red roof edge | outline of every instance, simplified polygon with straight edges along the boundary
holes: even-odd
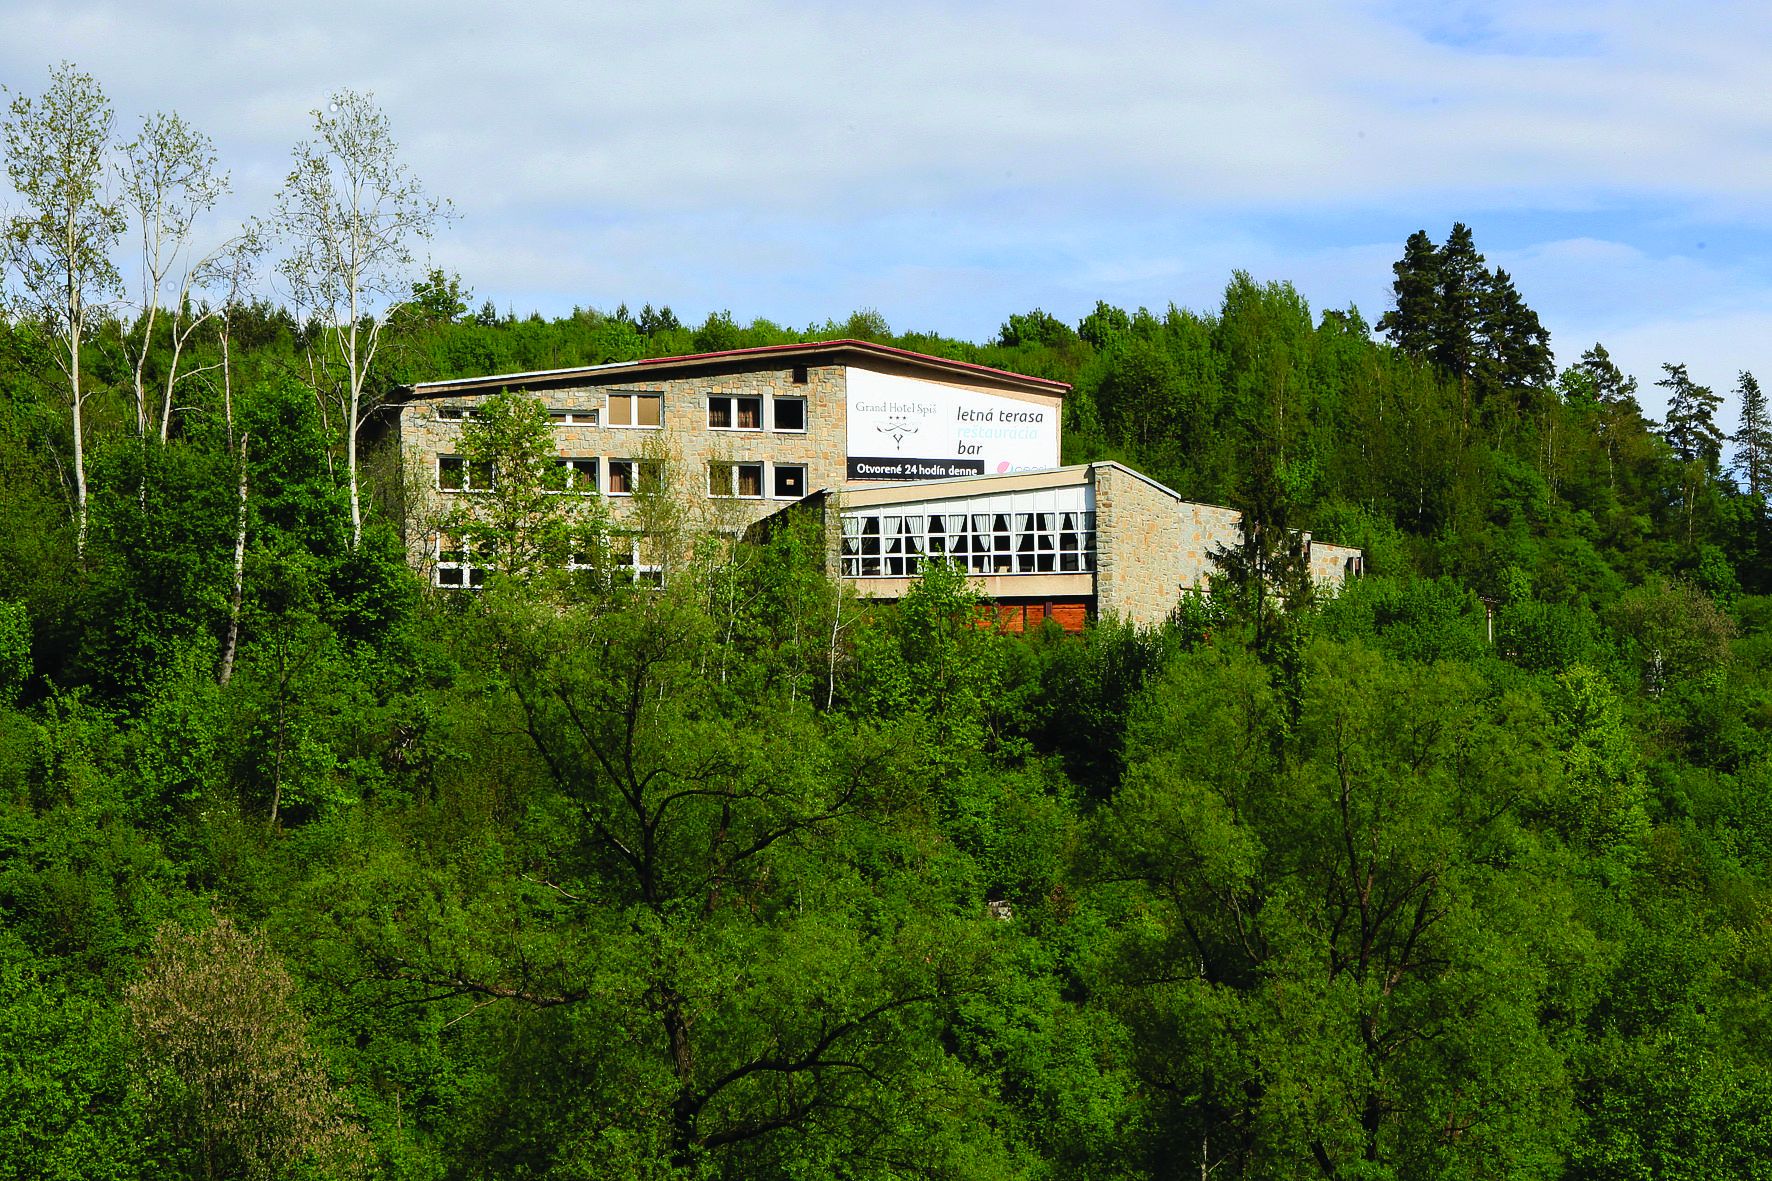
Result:
[[[778,344],[673,356],[641,359],[638,364],[642,365],[729,358],[740,358],[789,352],[813,352],[838,348],[851,348],[921,362],[931,362],[968,371],[1048,386],[1060,391],[1068,391],[1071,387],[1069,383],[1024,374],[971,362],[921,353],[897,347],[851,338],[824,341]]]

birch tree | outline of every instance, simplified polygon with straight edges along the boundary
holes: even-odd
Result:
[[[216,317],[224,419],[230,453],[236,456],[238,475],[237,515],[234,540],[232,586],[227,627],[218,674],[218,682],[225,687],[231,678],[238,646],[248,522],[248,460],[249,431],[236,431],[232,377],[233,363],[231,346],[234,311],[240,306],[242,294],[254,275],[263,249],[263,241],[249,228],[213,257],[200,272],[205,283],[223,293]]]
[[[193,332],[214,313],[208,309],[189,315],[189,298],[206,270],[228,243],[199,256],[192,250],[191,235],[196,220],[211,210],[229,188],[228,175],[217,170],[214,143],[175,113],[146,116],[137,137],[123,146],[122,196],[139,229],[141,295],[139,309],[140,340],[133,359],[137,433],[145,440],[156,426],[162,444],[168,437],[181,355]],[[171,359],[161,384],[158,423],[154,422],[146,383],[146,364],[167,283],[176,278],[176,291],[169,305]]]
[[[82,381],[80,354],[89,323],[120,292],[121,283],[111,252],[125,228],[120,208],[106,191],[106,166],[113,144],[114,112],[96,79],[66,61],[52,71],[50,86],[40,97],[15,96],[0,127],[5,139],[8,177],[22,207],[4,221],[4,258],[16,281],[12,294],[17,313],[40,324],[55,346],[51,352],[68,385],[71,413],[76,549],[83,555],[88,516],[83,413],[88,392]]]
[[[453,216],[449,203],[430,196],[399,158],[387,119],[370,95],[342,89],[333,95],[327,109],[313,111],[313,137],[295,146],[293,167],[278,198],[274,221],[289,250],[278,267],[298,311],[319,322],[322,339],[311,373],[317,396],[335,405],[344,435],[353,549],[360,543],[362,530],[357,435],[365,417],[364,384],[390,315],[412,288],[415,240],[428,239],[439,222]]]

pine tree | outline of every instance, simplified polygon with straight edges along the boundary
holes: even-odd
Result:
[[[1637,381],[1619,370],[1603,346],[1596,342],[1563,376],[1563,394],[1571,405],[1589,404],[1597,410],[1596,433],[1605,447],[1609,488],[1616,489],[1616,464],[1619,440],[1631,423],[1641,429],[1641,408],[1636,399]]]
[[[1586,397],[1603,406],[1617,406],[1639,414],[1641,409],[1635,398],[1637,387],[1636,379],[1625,374],[1617,367],[1602,344],[1597,343],[1583,354],[1575,366],[1569,371],[1579,376],[1579,386]]]
[[[1522,407],[1536,400],[1528,392],[1545,390],[1556,376],[1547,332],[1503,269],[1487,270],[1468,225],[1455,223],[1443,247],[1436,248],[1423,230],[1415,232],[1406,243],[1404,257],[1393,265],[1395,306],[1377,325],[1401,351],[1433,363],[1459,384],[1465,423],[1469,425],[1472,410],[1504,390],[1514,392]]]
[[[1709,388],[1696,384],[1690,378],[1685,365],[1663,364],[1666,376],[1655,384],[1670,391],[1662,433],[1677,458],[1684,463],[1702,463],[1707,473],[1714,473],[1719,465],[1723,436],[1715,421],[1715,414],[1723,399]]]
[[[1696,384],[1690,379],[1685,365],[1664,364],[1665,378],[1655,384],[1670,391],[1662,433],[1681,465],[1681,502],[1686,516],[1686,538],[1689,546],[1693,541],[1695,505],[1699,491],[1718,470],[1723,436],[1713,419],[1722,399],[1709,388]]]
[[[1772,421],[1768,420],[1766,400],[1752,372],[1740,371],[1736,391],[1742,401],[1738,431],[1729,438],[1737,447],[1734,469],[1744,480],[1749,496],[1764,497],[1769,464],[1772,460]]]
[[[1398,349],[1412,356],[1427,357],[1431,352],[1436,328],[1441,318],[1440,295],[1440,252],[1425,232],[1419,229],[1406,241],[1404,257],[1393,265],[1395,307],[1380,318],[1377,325]]]
[[[1490,275],[1479,302],[1481,317],[1479,329],[1481,370],[1485,392],[1512,391],[1523,407],[1528,402],[1527,392],[1545,390],[1556,376],[1548,332],[1519,295],[1509,275],[1498,267]]]
[[[1490,275],[1483,265],[1485,257],[1475,249],[1471,230],[1462,223],[1455,223],[1440,254],[1440,314],[1434,330],[1431,357],[1441,368],[1458,381],[1468,423],[1472,399],[1472,379],[1479,356],[1478,338]]]

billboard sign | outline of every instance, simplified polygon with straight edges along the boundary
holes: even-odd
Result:
[[[852,480],[921,480],[963,475],[998,474],[1055,467],[1059,464],[1059,408],[1052,404],[1019,400],[916,379],[850,367],[847,372],[847,432],[848,478]]]

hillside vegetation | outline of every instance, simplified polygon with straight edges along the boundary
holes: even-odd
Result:
[[[807,539],[784,533],[767,547],[705,548],[658,591],[600,575],[510,577],[477,596],[422,587],[374,496],[353,547],[338,418],[307,381],[324,336],[266,302],[229,306],[226,368],[214,322],[187,342],[165,439],[137,428],[131,365],[146,325],[102,319],[82,347],[90,515],[82,542],[73,509],[65,382],[28,319],[0,331],[0,1154],[0,1176],[777,1177],[1758,1177],[1772,1158],[1772,891],[1772,674],[1764,512],[1749,438],[1733,481],[1702,397],[1669,387],[1699,422],[1649,423],[1603,350],[1509,368],[1507,336],[1471,322],[1466,367],[1402,324],[1407,257],[1382,344],[1354,310],[1314,315],[1293,288],[1234,276],[1215,311],[1098,309],[1076,329],[1038,311],[1013,317],[989,344],[890,332],[874,313],[796,331],[717,316],[690,330],[666,310],[522,319],[469,310],[457,279],[435,273],[390,324],[366,391],[372,401],[404,381],[849,335],[1071,381],[1066,458],[1118,457],[1183,492],[1366,548],[1369,574],[1332,600],[1251,594],[1253,568],[1284,575],[1284,554],[1231,554],[1217,589],[1153,633],[1103,621],[1082,638],[1001,636],[975,626],[963,583],[937,570],[897,609],[861,608],[818,574]],[[173,363],[160,334],[144,351],[150,380]]]
[[[316,117],[274,217],[284,304],[263,299],[261,225],[186,268],[189,228],[221,190],[208,140],[164,116],[119,148],[97,83],[68,65],[3,119],[11,186],[0,378],[0,1178],[1327,1178],[1702,1178],[1766,1176],[1772,1156],[1772,629],[1764,397],[1742,372],[1740,426],[1726,439],[1715,395],[1670,361],[1659,424],[1598,344],[1560,370],[1538,317],[1462,226],[1404,244],[1392,306],[1375,325],[1238,273],[1215,310],[1097,308],[1074,327],[1038,310],[1011,316],[991,343],[894,332],[872,311],[801,330],[715,315],[690,328],[665,307],[517,319],[439,271],[412,285],[407,244],[446,214],[400,168],[374,104],[347,92]],[[655,589],[600,550],[598,513],[573,520],[522,479],[546,422],[519,398],[464,429],[471,460],[501,462],[499,569],[482,593],[429,589],[404,562],[394,462],[355,431],[403,382],[850,336],[1068,381],[1066,459],[1117,458],[1257,526],[1164,627],[1008,636],[984,626],[961,576],[935,566],[897,606],[864,606],[823,577],[815,539],[788,528],[760,546],[691,536]],[[380,188],[384,253],[340,260],[332,166],[354,159]],[[1298,530],[1365,549],[1368,575],[1327,599],[1298,577]],[[125,306],[113,258],[128,223],[145,227],[143,298]],[[126,202],[111,203],[100,182],[116,148]]]

